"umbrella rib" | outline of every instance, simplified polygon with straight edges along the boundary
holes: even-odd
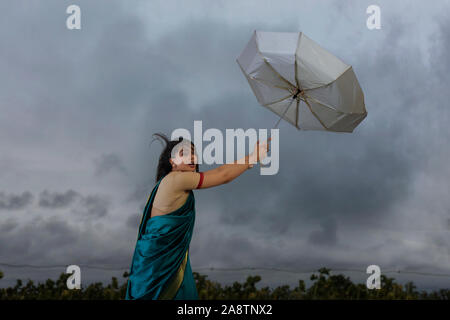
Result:
[[[247,80],[253,79],[251,80],[259,81],[264,83],[261,79],[255,78],[250,76],[245,73],[243,69],[238,60],[236,60],[240,68]],[[276,101],[271,102],[267,104],[263,104],[261,105],[267,106],[280,102],[292,96],[294,94],[289,94],[289,95],[280,99]],[[278,86],[273,85],[271,86],[276,87],[281,89],[285,89],[289,91],[289,88]]]
[[[290,97],[294,95],[292,94],[291,94],[287,96],[272,102],[265,104],[262,105],[267,107],[276,103],[278,103],[289,98]]]
[[[305,94],[304,96],[323,106],[332,110],[339,113],[344,113],[340,111],[320,101],[311,96]]]
[[[305,102],[309,108],[311,112],[317,119],[326,130],[329,130],[328,126],[327,128],[326,126],[318,116],[312,109],[311,105],[309,103],[306,99],[305,97],[303,100],[304,102],[305,100]]]
[[[263,79],[253,77],[249,76],[249,78],[253,79],[253,80],[261,82],[267,84],[269,86],[281,89],[284,89],[289,91],[290,88],[286,87],[284,87],[272,84],[271,82]]]
[[[282,118],[283,118],[289,108],[292,104],[292,103],[294,100],[293,98],[287,107],[282,115],[278,120],[274,128],[276,128],[278,125],[281,119]]]
[[[244,71],[238,60],[236,60],[241,70],[248,81],[250,82],[251,79],[258,81],[258,79],[248,76]],[[289,95],[278,100],[267,104],[261,104],[264,106],[268,106],[275,103],[280,102],[292,96],[292,94]],[[287,88],[280,87],[280,88],[287,89]]]

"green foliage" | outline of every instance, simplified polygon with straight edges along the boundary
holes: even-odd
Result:
[[[354,284],[349,278],[342,275],[330,275],[330,269],[320,268],[317,274],[311,275],[312,285],[307,289],[303,280],[299,280],[298,286],[292,289],[287,285],[280,286],[272,290],[268,286],[257,290],[256,285],[261,279],[260,275],[249,276],[243,284],[236,282],[223,288],[220,284],[206,279],[207,275],[201,275],[197,272],[193,272],[200,300],[227,300],[231,299],[246,300],[299,300],[322,299],[393,299],[397,300],[414,299],[434,299],[450,300],[450,289],[441,289],[436,292],[427,293],[426,291],[418,292],[415,285],[411,282],[402,285],[395,283],[395,279],[381,275],[381,290],[374,289],[370,290],[363,284]],[[66,284],[69,274],[62,273],[57,281],[49,279],[42,283],[35,284],[30,280],[24,285],[22,280],[18,279],[14,287],[0,288],[0,300],[75,300],[123,300],[126,292],[127,282],[119,286],[118,278],[112,277],[111,283],[106,286],[99,282],[91,284],[85,288],[82,285],[80,290],[68,290]],[[128,278],[128,272],[124,272],[123,277]],[[4,276],[0,270],[0,279]]]

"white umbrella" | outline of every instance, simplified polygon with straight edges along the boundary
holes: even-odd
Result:
[[[280,116],[300,130],[324,130],[340,132],[353,132],[354,128],[367,116],[363,93],[351,66],[346,64],[338,58],[331,54],[301,32],[264,32],[255,30],[252,37],[240,56],[236,60],[247,79],[259,103]]]

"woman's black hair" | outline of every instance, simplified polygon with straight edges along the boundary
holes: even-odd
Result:
[[[161,138],[165,142],[165,146],[159,158],[156,176],[156,183],[165,175],[172,171],[172,166],[169,161],[173,148],[178,144],[183,141],[183,137],[180,137],[176,140],[170,141],[168,137],[161,133],[156,133],[152,135],[158,137],[154,139]],[[199,172],[199,166],[197,162],[196,167],[196,172]],[[195,147],[191,140],[191,145]]]

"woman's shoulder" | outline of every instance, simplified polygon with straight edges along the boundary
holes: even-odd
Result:
[[[161,183],[166,185],[176,183],[186,178],[187,174],[189,175],[189,172],[181,171],[172,171],[168,173],[162,178]]]
[[[190,171],[173,171],[166,175],[166,177],[162,180],[167,179],[164,183],[167,187],[169,185],[175,189],[184,191],[189,190],[195,189],[199,182],[199,173]]]
[[[196,176],[200,173],[199,172],[191,171],[172,171],[167,174],[166,175],[164,178],[185,177],[189,177]]]

